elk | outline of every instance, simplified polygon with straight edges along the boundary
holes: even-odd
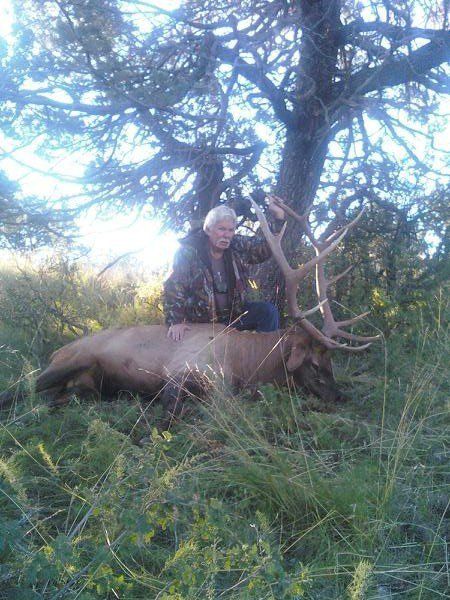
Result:
[[[358,220],[360,216],[322,242],[316,239],[308,223],[308,217],[298,215],[278,198],[274,197],[284,211],[299,222],[315,250],[316,256],[296,269],[290,266],[282,250],[281,242],[285,227],[277,234],[272,233],[260,207],[253,203],[262,231],[285,278],[288,312],[295,322],[291,327],[268,333],[238,331],[224,325],[211,323],[192,324],[181,344],[167,337],[167,328],[162,325],[139,326],[108,330],[76,340],[62,347],[51,356],[50,364],[37,378],[36,391],[46,393],[56,405],[66,403],[71,395],[129,392],[161,397],[166,414],[173,416],[178,413],[181,405],[180,399],[184,393],[200,393],[210,384],[220,379],[239,389],[256,384],[269,383],[284,384],[289,376],[299,385],[328,402],[338,400],[340,396],[333,374],[330,352],[337,349],[358,353],[368,347],[378,336],[359,336],[345,331],[343,327],[354,324],[364,317],[366,313],[345,321],[335,322],[327,296],[328,288],[350,270],[329,280],[325,276],[324,261]],[[296,297],[299,283],[315,266],[316,270],[316,287],[319,303],[315,308],[304,312],[298,306]],[[324,324],[321,331],[308,320],[308,316],[317,310],[321,311]],[[366,342],[358,346],[350,346],[347,341]],[[343,338],[346,342],[342,343],[333,338]]]

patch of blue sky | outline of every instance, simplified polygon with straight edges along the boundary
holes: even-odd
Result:
[[[13,10],[11,4],[8,0],[2,0],[2,13],[0,21],[0,37],[7,39],[7,38],[11,36],[14,19],[13,14]]]

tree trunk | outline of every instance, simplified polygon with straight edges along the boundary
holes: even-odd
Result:
[[[324,164],[327,150],[327,142],[323,140],[316,140],[308,131],[288,131],[281,162],[279,181],[276,188],[275,193],[281,197],[299,214],[304,214],[311,206],[315,198]],[[275,262],[271,260],[264,264],[259,274],[261,293],[262,297],[276,304],[282,316],[285,309],[285,301],[284,280]],[[301,240],[303,233],[298,223],[289,218],[284,240],[283,247],[289,262],[293,265],[306,260],[302,247]]]
[[[203,155],[201,164],[198,167],[197,174],[194,185],[195,193],[193,201],[193,215],[190,221],[192,230],[201,226],[208,211],[219,203],[224,175],[223,163],[217,156],[211,155]]]
[[[321,0],[314,2],[307,0],[298,0],[303,33],[300,50],[300,59],[297,71],[297,83],[294,101],[295,125],[288,128],[285,145],[283,150],[278,182],[275,191],[281,197],[299,214],[305,213],[314,202],[326,158],[329,142],[332,136],[333,115],[330,109],[332,104],[332,92],[338,59],[337,55],[338,49],[337,39],[341,25],[340,16],[341,4],[340,0]],[[261,283],[262,295],[273,300],[273,291],[278,290],[276,302],[282,314],[285,306],[284,285],[279,272],[270,261],[264,269]],[[303,255],[300,240],[302,233],[299,225],[290,221],[285,236],[284,247],[288,260],[297,259]]]
[[[327,143],[323,141],[318,143],[308,132],[297,130],[288,132],[285,145],[283,150],[278,183],[276,189],[276,193],[286,200],[298,214],[302,214],[310,207],[314,200],[318,188],[327,150]]]

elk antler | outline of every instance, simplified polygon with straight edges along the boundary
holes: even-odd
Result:
[[[330,279],[325,277],[324,260],[336,247],[349,231],[360,219],[364,211],[363,209],[352,222],[334,232],[324,241],[320,241],[315,238],[308,221],[308,214],[299,215],[275,195],[270,197],[289,215],[299,222],[315,250],[316,256],[296,269],[292,269],[288,263],[281,246],[281,240],[285,230],[285,224],[279,234],[273,234],[270,230],[264,214],[258,205],[252,201],[264,235],[285,278],[286,284],[286,293],[289,315],[299,320],[299,325],[329,349],[341,348],[352,352],[365,350],[378,336],[360,336],[344,331],[342,327],[353,325],[369,313],[365,313],[344,321],[335,321],[327,295],[328,288],[339,280],[351,270],[352,266],[348,267],[344,272]],[[298,306],[296,297],[299,282],[316,266],[316,287],[319,303],[316,307],[306,312],[301,311]],[[317,310],[321,311],[324,323],[322,332],[305,318]],[[351,346],[334,341],[333,337],[339,337],[352,341],[369,342],[361,346]]]

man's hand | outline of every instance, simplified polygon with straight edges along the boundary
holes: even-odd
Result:
[[[276,199],[277,201],[278,197],[274,195],[266,195],[266,197],[268,201],[268,209],[273,215],[276,219],[280,220],[284,220],[285,218],[285,213],[283,209],[279,206],[276,203]]]
[[[182,341],[187,330],[190,330],[190,328],[187,324],[183,323],[178,323],[180,324],[175,324],[170,326],[168,331],[167,336],[175,341]]]

